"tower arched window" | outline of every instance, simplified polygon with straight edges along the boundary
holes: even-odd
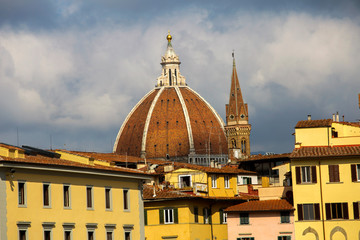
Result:
[[[236,148],[236,141],[237,140],[233,139],[231,141],[232,148]]]
[[[243,139],[241,141],[241,152],[244,154],[246,154],[246,141],[247,140]]]

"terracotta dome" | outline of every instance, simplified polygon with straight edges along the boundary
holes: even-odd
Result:
[[[180,73],[179,68],[180,62],[172,47],[168,36],[168,46],[164,56],[162,58],[162,75],[158,78],[156,87],[147,94],[139,101],[128,115],[121,127],[117,136],[114,147],[114,153],[124,154],[146,158],[168,158],[182,160],[187,159],[191,162],[203,164],[208,161],[202,162],[200,161],[210,157],[219,162],[226,161],[228,150],[223,121],[213,108],[196,92],[186,85],[185,78]]]

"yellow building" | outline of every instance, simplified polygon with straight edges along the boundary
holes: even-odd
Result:
[[[58,240],[63,239],[67,240],[78,239],[98,240],[129,239],[144,239],[144,211],[141,191],[143,181],[151,178],[147,175],[140,171],[112,166],[105,162],[99,165],[97,160],[88,158],[88,162],[80,163],[87,158],[78,154],[73,156],[33,149],[32,154],[38,155],[29,155],[24,153],[24,149],[2,144],[0,146],[0,240],[24,240],[31,239]],[[61,158],[75,158],[70,161]],[[32,151],[29,147],[25,151]]]
[[[356,123],[338,122],[330,119],[322,120],[309,120],[298,122],[295,128],[295,148],[291,155],[291,166],[293,185],[295,216],[295,239],[299,240],[316,239],[332,240],[339,239],[359,239],[360,233],[359,208],[360,194],[360,125]]]
[[[160,189],[150,186],[146,186],[144,190],[145,220],[145,235],[147,240],[178,239],[201,240],[212,239],[227,240],[227,214],[223,210],[228,207],[241,202],[244,202],[250,199],[256,199],[256,197],[247,196],[231,197],[209,197],[185,193],[178,190],[170,189]]]
[[[146,186],[144,193],[145,217],[145,235],[147,240],[168,239],[191,239],[195,240],[218,239],[224,240],[227,239],[227,214],[222,211],[227,207],[252,199],[258,199],[258,197],[239,193],[237,180],[239,176],[254,176],[254,172],[242,170],[230,167],[207,167],[184,163],[174,163],[168,162],[163,164],[159,163],[154,165],[153,170],[158,176],[158,180],[156,180],[154,186]]]

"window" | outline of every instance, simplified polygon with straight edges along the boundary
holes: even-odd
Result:
[[[95,240],[94,235],[94,231],[90,230],[89,229],[87,233],[88,237],[87,239],[90,240]]]
[[[19,240],[27,240],[27,230],[19,230]]]
[[[290,212],[282,212],[280,213],[281,217],[281,223],[290,223]]]
[[[225,188],[230,188],[230,185],[229,176],[224,176],[224,182]]]
[[[243,178],[243,183],[244,185],[251,184],[252,184],[251,177],[243,177],[242,180]]]
[[[315,204],[298,204],[297,207],[298,220],[300,221],[305,220],[320,220],[320,211],[319,204],[317,203]]]
[[[113,232],[111,231],[106,231],[106,240],[113,240]]]
[[[43,183],[43,206],[46,207],[50,207],[50,184],[48,183]]]
[[[130,209],[129,204],[129,191],[128,189],[124,189],[123,192],[123,204],[124,210],[128,210]]]
[[[217,188],[217,176],[215,175],[211,175],[212,188]]]
[[[190,187],[191,185],[191,176],[189,175],[180,175],[179,178],[179,188],[181,188]]]
[[[291,236],[278,236],[278,240],[291,240]]]
[[[125,240],[131,240],[131,232],[126,231],[125,234]]]
[[[63,190],[64,208],[70,208],[70,185],[65,185],[64,183]]]
[[[254,237],[240,237],[242,238],[237,238],[237,240],[254,240]]]
[[[330,165],[328,166],[329,172],[329,182],[340,182],[339,173],[339,165]]]
[[[219,209],[220,221],[221,224],[226,224],[227,222],[227,215],[226,211],[225,213],[223,209]]]
[[[204,208],[203,210],[204,224],[208,224],[211,223],[211,210],[208,208]]]
[[[25,182],[20,182],[19,180],[18,185],[18,202],[19,206],[26,206],[26,187]]]
[[[18,231],[18,239],[21,240],[27,240],[28,238],[28,228],[30,227],[31,223],[32,222],[25,222],[19,221],[18,223],[17,221]]]
[[[51,240],[51,230],[44,230],[44,240]]]
[[[112,207],[111,204],[112,206],[111,201],[111,189],[110,187],[106,187],[105,190],[105,206],[106,210],[111,210]]]
[[[160,224],[169,224],[178,223],[178,209],[176,208],[162,208],[164,209],[159,209]]]
[[[93,207],[93,187],[91,186],[87,186],[86,189],[87,204],[87,208],[89,209],[93,209],[94,205]]]
[[[249,213],[240,213],[240,224],[243,225],[249,224]]]
[[[71,231],[67,230],[65,230],[64,233],[64,240],[71,240]]]
[[[241,152],[244,154],[246,154],[246,141],[247,140],[243,139],[241,141]]]
[[[147,211],[148,210],[144,210],[144,224],[145,226],[148,225]]]
[[[357,182],[360,181],[360,164],[351,164],[351,170],[352,180],[353,182]]]
[[[348,203],[325,203],[326,214],[326,218],[327,220],[336,219],[349,219],[348,212]]]
[[[359,208],[360,210],[359,206],[359,202],[353,202],[353,209],[354,215],[354,219],[360,219]]]
[[[165,224],[169,224],[174,223],[174,216],[173,218],[174,213],[173,209],[165,209],[164,212],[164,222]]]
[[[198,207],[194,207],[194,222],[197,223],[199,222],[199,217],[198,219],[199,216],[198,211]]]
[[[316,183],[317,181],[316,170],[316,166],[303,166],[301,167],[297,167],[295,168],[296,172],[296,182],[297,184],[306,183]]]

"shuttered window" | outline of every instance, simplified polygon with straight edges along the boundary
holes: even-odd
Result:
[[[249,224],[249,213],[240,213],[240,225],[245,225]]]
[[[353,202],[353,209],[354,215],[354,219],[358,219],[360,218],[359,214],[360,216],[359,211],[359,202]]]
[[[86,189],[87,206],[87,208],[91,209],[92,207],[93,209],[93,187],[91,186],[87,186]]]
[[[178,209],[176,208],[166,208],[162,209],[159,209],[159,216],[160,224],[174,224],[178,223]]]
[[[336,219],[349,219],[348,212],[348,203],[327,203],[325,204],[326,214],[326,218],[327,220]]]
[[[329,181],[332,182],[340,182],[339,171],[339,165],[330,165],[328,166],[329,172]]]
[[[198,208],[199,207],[194,207],[194,222],[197,223],[199,222],[199,218],[197,217],[199,217]]]
[[[352,164],[351,167],[351,173],[352,181],[355,182],[360,181],[360,164]]]
[[[44,183],[43,186],[43,206],[45,207],[49,207],[50,205],[50,184],[46,183]]]
[[[312,203],[310,204],[298,204],[297,207],[298,220],[300,221],[307,220],[320,220],[320,208],[318,203]]]
[[[280,216],[281,214],[281,223],[290,223],[290,212],[281,212]]]
[[[302,166],[300,167],[296,167],[295,170],[296,178],[296,182],[297,184],[308,183],[317,183],[317,177],[316,170],[316,166]]]

